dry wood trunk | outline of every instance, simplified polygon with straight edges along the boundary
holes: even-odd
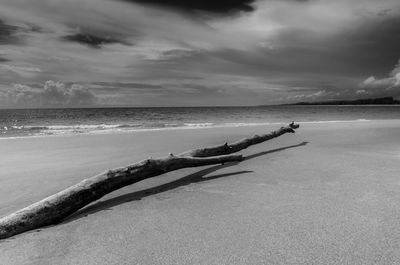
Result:
[[[25,208],[0,219],[0,239],[4,239],[23,232],[44,226],[58,223],[63,219],[71,214],[111,192],[131,184],[172,171],[183,168],[218,164],[243,160],[242,155],[228,155],[246,148],[251,145],[260,143],[287,133],[294,133],[294,129],[300,127],[292,122],[289,126],[280,128],[280,129],[269,134],[244,139],[230,145],[226,144],[219,146],[204,148],[186,152],[178,156],[169,155],[168,157],[157,159],[149,159],[126,167],[115,169],[93,177],[86,179],[79,183],[42,200]]]
[[[293,122],[286,127],[282,127],[278,130],[260,136],[258,135],[240,140],[231,144],[226,143],[222,145],[215,146],[192,150],[182,154],[185,155],[195,157],[207,157],[219,155],[224,155],[234,153],[247,148],[252,145],[258,144],[263,142],[280,136],[286,133],[294,133],[295,129],[299,128],[299,125]]]

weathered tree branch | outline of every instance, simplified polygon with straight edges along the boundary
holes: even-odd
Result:
[[[227,155],[246,148],[249,146],[277,137],[288,132],[293,133],[299,126],[292,123],[287,127],[283,127],[276,131],[269,134],[247,138],[232,144],[194,150],[174,157],[171,153],[168,157],[157,159],[150,159],[122,168],[115,169],[93,177],[86,179],[79,183],[14,213],[0,219],[0,239],[4,239],[23,232],[59,222],[66,217],[87,205],[99,199],[105,195],[111,192],[131,184],[172,171],[183,168],[217,164],[243,160],[242,155]]]
[[[0,238],[6,238],[25,231],[56,223],[85,206],[111,192],[126,186],[148,178],[160,175],[167,172],[187,167],[193,167],[223,163],[235,161],[240,161],[244,158],[240,155],[219,156],[208,158],[176,157],[171,155],[161,159],[149,159],[130,166],[109,171],[94,177],[86,179],[81,182],[47,198],[10,215],[0,219]]]
[[[206,157],[220,155],[229,154],[234,153],[247,148],[252,145],[258,144],[263,142],[280,136],[286,133],[294,133],[295,129],[299,128],[300,125],[292,123],[285,127],[281,127],[280,129],[261,136],[257,135],[249,138],[245,138],[231,144],[226,143],[221,145],[199,149],[192,150],[184,153],[181,155],[185,155],[195,157]]]

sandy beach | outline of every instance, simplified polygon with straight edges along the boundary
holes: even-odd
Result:
[[[179,170],[123,188],[90,205],[58,225],[28,232],[0,241],[0,264],[41,264],[75,264],[327,264],[400,264],[400,120],[330,123],[303,123],[298,131],[252,147],[241,152],[248,158],[240,163]],[[111,168],[128,165],[146,158],[164,156],[170,152],[179,153],[193,148],[235,141],[244,137],[269,132],[278,126],[261,126],[157,131],[111,134],[42,137],[0,140],[0,216],[6,215],[89,177]]]

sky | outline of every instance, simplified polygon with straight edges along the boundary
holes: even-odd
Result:
[[[223,0],[219,1],[177,0],[0,0],[0,108],[97,107],[194,106],[259,105],[280,104],[304,101],[322,101],[336,99],[353,99],[389,96],[400,97],[400,0]]]

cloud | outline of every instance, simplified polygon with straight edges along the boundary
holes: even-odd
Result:
[[[374,76],[370,76],[361,83],[360,86],[361,88],[376,89],[376,88],[381,89],[386,89],[393,86],[395,84],[396,80],[396,78],[394,77],[389,77],[380,79],[376,79]]]
[[[3,107],[75,107],[90,106],[94,105],[98,102],[99,98],[89,89],[77,84],[73,84],[68,87],[64,84],[60,82],[46,81],[42,88],[36,88],[25,85],[16,84],[11,88],[4,91],[0,91],[0,102]]]
[[[332,93],[328,92],[325,90],[319,90],[317,91],[312,93],[306,94],[298,94],[291,96],[288,97],[289,100],[294,100],[295,102],[304,101],[310,102],[317,101],[324,97],[331,96],[332,96]]]
[[[157,85],[145,83],[134,83],[130,82],[130,83],[110,82],[95,82],[90,84],[90,88],[91,87],[98,89],[108,90],[129,89],[145,90],[150,89],[155,90],[159,90],[163,88],[161,85]]]
[[[194,0],[124,0],[127,1],[134,2],[144,4],[152,4],[164,6],[169,7],[177,8],[188,11],[198,10],[211,12],[218,13],[227,13],[241,11],[253,11],[252,2],[253,4],[254,0],[222,0],[216,1]]]
[[[400,60],[399,62],[396,66],[391,72],[388,77],[386,77],[378,79],[373,76],[371,76],[366,79],[361,83],[359,85],[360,88],[366,89],[371,92],[370,93],[374,92],[379,91],[379,92],[384,91],[388,92],[396,90],[400,90]]]
[[[371,76],[358,83],[356,86],[349,86],[344,88],[338,87],[329,87],[320,91],[316,88],[308,90],[308,89],[293,90],[289,91],[292,95],[287,97],[288,100],[297,102],[300,101],[314,101],[337,100],[355,99],[364,98],[368,98],[391,97],[400,98],[400,61],[391,72],[386,77],[378,78]],[[307,91],[308,93],[298,94],[302,91]]]
[[[2,61],[0,85],[5,86],[15,83],[43,83],[47,80],[61,80],[67,88],[72,83],[84,84],[92,92],[103,97],[111,96],[115,99],[112,104],[131,104],[166,105],[183,104],[202,105],[210,103],[217,104],[260,104],[295,95],[313,96],[321,98],[345,97],[360,95],[364,89],[368,93],[372,90],[356,86],[359,82],[369,76],[382,76],[390,70],[400,56],[400,17],[398,0],[377,1],[373,0],[338,1],[318,0],[300,1],[292,0],[218,1],[148,0],[58,0],[44,1],[18,0],[1,0],[0,7],[0,56],[11,62]],[[394,76],[390,75],[381,83],[393,82]],[[369,83],[377,87],[379,77]],[[225,93],[217,93],[219,87]]]
[[[238,39],[235,32],[225,34],[211,25],[205,20],[185,15],[179,12],[154,6],[146,6],[135,3],[107,0],[84,0],[84,5],[82,1],[68,0],[41,1],[37,3],[26,0],[5,0],[0,2],[0,16],[11,25],[33,25],[41,30],[28,30],[23,33],[19,33],[19,38],[23,40],[23,46],[11,45],[3,46],[8,51],[4,55],[14,62],[23,65],[34,65],[42,70],[41,75],[31,75],[29,82],[43,82],[47,80],[60,80],[78,82],[110,81],[117,80],[123,82],[134,82],[152,73],[156,76],[160,74],[157,69],[147,69],[157,67],[154,61],[173,62],[175,58],[190,57],[190,53],[200,50],[213,50],[222,48],[227,46],[233,48],[244,48],[250,40],[243,38]],[[8,77],[3,80],[3,84],[19,82],[15,77]],[[148,60],[153,61],[151,66]],[[177,78],[174,74],[171,78]]]
[[[32,77],[41,72],[41,69],[37,67],[29,66],[23,66],[4,64],[0,64],[0,73],[4,75],[6,75],[10,73],[12,73],[16,74],[16,75],[24,78],[28,78]]]
[[[357,91],[356,89],[356,94],[359,95],[367,94],[368,92],[364,89],[358,89]]]
[[[15,44],[19,42],[19,38],[16,36],[17,30],[18,32],[18,27],[5,23],[4,21],[0,19],[0,45],[5,44]]]
[[[98,49],[105,45],[110,44],[120,43],[121,44],[127,44],[127,42],[122,40],[118,40],[118,39],[107,36],[103,37],[90,34],[76,33],[78,34],[63,36],[62,38],[65,40],[82,44],[86,45],[92,48],[96,48]]]

